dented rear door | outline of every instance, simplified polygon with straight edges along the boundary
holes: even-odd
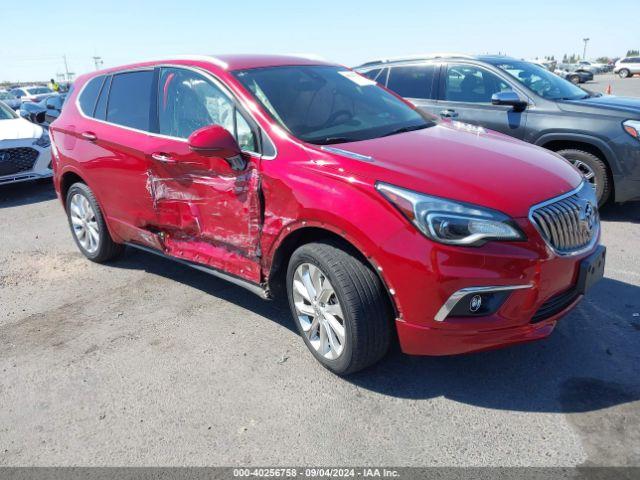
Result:
[[[257,151],[255,134],[236,106],[233,97],[211,79],[200,73],[189,69],[171,67],[160,69],[158,85],[158,135],[152,140],[146,153],[149,161],[149,187],[156,219],[156,231],[165,253],[216,268],[256,283],[261,281],[259,242],[261,227],[261,208],[259,200],[259,156],[248,153],[243,154],[246,164],[245,168],[236,171],[223,157],[206,157],[189,149],[187,138],[194,131],[207,125],[218,124],[228,129],[238,140],[241,147],[248,151]]]

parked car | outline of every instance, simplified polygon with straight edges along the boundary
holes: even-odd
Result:
[[[125,244],[185,263],[268,297],[286,291],[296,326],[310,351],[324,366],[339,374],[351,373],[377,361],[386,353],[395,332],[406,353],[439,355],[463,353],[548,337],[560,317],[571,310],[602,273],[604,261],[595,192],[573,167],[552,153],[495,133],[433,119],[373,82],[344,67],[306,58],[267,56],[183,57],[120,67],[80,76],[59,119],[51,125],[56,190],[63,203],[77,247],[88,259],[104,263],[121,253]]]
[[[594,79],[593,73],[589,71],[584,69],[579,66],[571,64],[559,64],[557,68],[554,71],[555,74],[569,81],[574,84],[585,83]]]
[[[20,108],[21,100],[11,93],[7,91],[0,91],[0,101],[4,102],[10,109],[16,110]]]
[[[9,91],[23,102],[37,102],[41,100],[45,97],[56,93],[48,87],[33,85],[35,86],[17,87]]]
[[[371,62],[358,68],[360,72],[408,99],[422,110],[431,114],[485,127],[554,151],[575,165],[596,190],[600,205],[612,198],[619,203],[640,198],[640,99],[590,94],[536,65],[504,56],[446,57]]]
[[[603,73],[605,68],[604,64],[595,63],[584,60],[578,62],[577,65],[580,69],[591,72],[593,74]]]
[[[617,61],[614,67],[613,72],[618,75],[622,78],[629,78],[636,74],[640,74],[640,57],[627,57]]]
[[[28,102],[21,105],[19,113],[22,117],[34,123],[38,123],[46,129],[60,114],[67,94],[54,94],[48,96],[36,103],[32,102]]]
[[[48,132],[41,127],[33,124],[18,116],[14,111],[0,100],[0,185],[5,184],[51,177],[52,173],[50,165],[50,142]]]

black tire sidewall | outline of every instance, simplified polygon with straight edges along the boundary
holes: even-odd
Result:
[[[297,328],[300,335],[310,351],[317,360],[325,367],[334,372],[339,374],[345,372],[350,365],[353,353],[353,339],[354,337],[352,313],[345,302],[341,284],[330,267],[320,258],[314,255],[308,249],[302,248],[294,252],[288,265],[286,281],[287,281],[287,294],[292,315]],[[292,284],[294,274],[299,265],[305,263],[310,263],[321,269],[324,275],[326,275],[334,288],[344,314],[345,326],[346,340],[342,354],[336,360],[331,360],[326,358],[316,351],[310,343],[297,317],[293,296],[293,289]]]
[[[102,258],[105,257],[111,241],[101,210],[91,190],[86,184],[80,183],[76,183],[69,188],[66,199],[65,204],[68,221],[72,236],[77,246],[84,256],[93,261],[101,261]],[[71,221],[70,206],[71,199],[75,194],[80,194],[86,198],[90,204],[95,214],[99,229],[99,247],[95,252],[91,253],[84,249],[77,238]]]

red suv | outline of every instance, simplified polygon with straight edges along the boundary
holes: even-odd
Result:
[[[372,81],[344,67],[303,58],[264,56],[184,57],[131,65],[79,77],[59,119],[51,126],[56,191],[63,202],[77,246],[88,259],[104,263],[121,253],[125,244],[174,259],[244,287],[266,298],[286,292],[299,332],[315,358],[339,375],[356,371],[381,359],[396,336],[404,353],[442,355],[476,351],[548,337],[559,318],[571,310],[604,271],[604,248],[599,245],[600,228],[594,190],[571,165],[549,151],[470,125],[431,118]]]

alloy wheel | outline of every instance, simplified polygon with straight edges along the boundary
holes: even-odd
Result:
[[[330,360],[335,360],[343,353],[346,342],[346,332],[344,315],[336,293],[327,276],[319,267],[310,263],[302,263],[297,267],[293,276],[293,297],[297,318],[308,341],[312,348],[324,357]]]
[[[88,199],[83,195],[77,193],[71,198],[70,207],[70,217],[73,230],[75,236],[82,248],[90,254],[94,253],[98,250],[100,237],[99,232],[99,228],[95,213]]]
[[[595,173],[591,167],[586,163],[576,159],[570,159],[569,161],[579,170],[585,180],[587,180],[596,191],[597,189],[597,184],[596,177]]]

